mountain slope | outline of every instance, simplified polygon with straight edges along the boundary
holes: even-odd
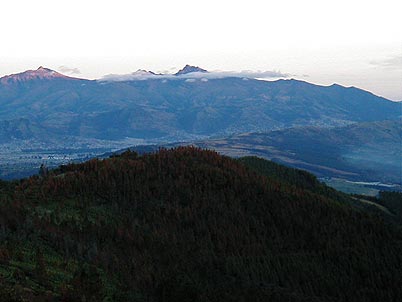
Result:
[[[61,136],[74,136],[103,139],[121,139],[127,137],[133,137],[149,139],[167,137],[171,139],[188,139],[194,135],[203,136],[262,131],[294,126],[313,125],[325,126],[347,124],[352,122],[397,119],[401,117],[402,104],[395,103],[356,88],[347,88],[337,85],[327,87],[319,86],[296,80],[262,81],[251,79],[245,80],[240,78],[194,79],[187,81],[186,74],[159,79],[155,76],[142,80],[121,82],[93,81],[66,77],[44,68],[36,70],[0,79],[0,120],[11,120],[23,118]],[[45,131],[35,138],[47,135]],[[188,71],[193,68],[182,69]]]
[[[36,124],[31,122],[28,119],[20,118],[19,119],[11,120],[0,121],[0,143],[7,143],[14,140],[27,140],[33,137],[40,137],[46,129]],[[47,137],[51,137],[51,133],[48,132]]]
[[[0,83],[4,85],[11,85],[17,83],[21,83],[30,81],[35,80],[40,80],[65,79],[74,79],[76,78],[69,77],[47,68],[41,66],[36,70],[28,70],[24,72],[16,74],[5,76],[0,79]]]
[[[179,148],[141,156],[129,152],[102,161],[94,160],[81,164],[65,166],[42,177],[34,177],[14,184],[1,182],[0,220],[2,227],[0,285],[2,297],[15,297],[14,301],[52,298],[59,301],[186,301],[396,301],[402,298],[400,274],[402,259],[402,232],[391,225],[387,225],[378,218],[356,210],[316,191],[314,184],[308,189],[309,175],[298,180],[297,173],[262,176],[252,171],[236,161],[213,152],[190,148]]]

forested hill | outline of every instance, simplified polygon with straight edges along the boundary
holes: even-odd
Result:
[[[332,190],[328,191],[309,173],[275,167],[268,173],[250,159],[240,161],[192,147],[182,147],[140,156],[130,151],[104,160],[92,160],[82,164],[69,165],[22,181],[0,183],[0,297],[5,301],[402,301],[402,233],[397,227],[383,222],[381,218],[353,208],[345,204],[342,196]]]

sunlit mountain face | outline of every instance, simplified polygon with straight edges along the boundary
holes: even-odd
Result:
[[[21,82],[26,82],[34,80],[38,80],[61,79],[74,79],[50,69],[40,66],[38,69],[34,70],[28,70],[24,72],[10,75],[2,77],[0,80],[1,84],[9,84]]]

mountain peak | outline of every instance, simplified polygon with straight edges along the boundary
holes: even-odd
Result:
[[[143,69],[139,69],[131,74],[136,75],[140,75],[138,76],[144,75],[148,75],[152,76],[153,75],[157,75],[157,74],[151,71],[145,70]]]
[[[42,66],[41,66],[35,71],[44,72],[54,72],[54,71],[48,68],[46,68]]]
[[[178,71],[175,75],[181,75],[190,73],[199,72],[203,73],[207,73],[208,71],[197,66],[192,66],[187,64],[185,67]]]
[[[38,69],[34,70],[28,70],[20,73],[8,75],[1,78],[0,81],[3,84],[19,82],[24,82],[32,80],[47,80],[59,78],[72,79],[71,77],[66,76],[51,69],[40,66]]]

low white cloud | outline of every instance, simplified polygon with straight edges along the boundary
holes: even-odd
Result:
[[[165,78],[163,74],[156,74],[150,71],[142,70],[141,69],[129,74],[121,74],[123,75],[116,74],[112,74],[106,75],[99,80],[104,81],[130,81],[141,80],[145,80],[157,77],[160,78]]]
[[[209,79],[213,79],[228,78],[232,77],[237,78],[258,79],[277,78],[286,78],[292,75],[289,74],[280,72],[281,71],[254,71],[250,70],[238,71],[219,71],[219,70],[207,72],[194,72],[185,74],[177,75],[170,73],[160,73],[156,74],[148,71],[141,70],[128,74],[124,74],[120,75],[116,74],[112,74],[106,75],[98,81],[135,81],[153,79],[168,79],[172,80],[183,79],[187,80],[190,79],[193,80],[187,82],[193,82],[198,79],[204,82],[208,81]]]
[[[402,55],[394,55],[382,60],[376,60],[370,61],[370,64],[376,66],[376,67],[380,67],[392,69],[402,69]]]
[[[245,71],[237,72],[233,72],[223,73],[229,75],[231,74],[233,77],[252,78],[285,78],[290,76],[290,74],[279,72],[281,71],[259,71],[243,70]]]
[[[62,65],[64,66],[59,66],[58,69],[60,72],[70,74],[81,74],[81,71],[77,68],[73,68],[66,66]]]

